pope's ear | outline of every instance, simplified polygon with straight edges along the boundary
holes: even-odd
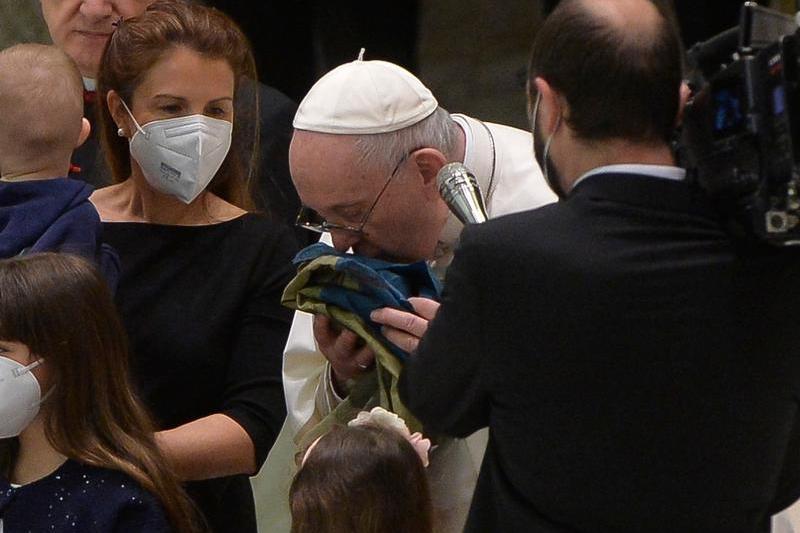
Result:
[[[439,170],[447,163],[447,159],[442,152],[434,148],[423,148],[413,152],[409,157],[416,166],[425,186],[428,187],[432,186],[435,190],[437,186],[436,180]]]

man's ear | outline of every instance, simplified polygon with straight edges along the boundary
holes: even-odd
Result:
[[[552,135],[556,130],[562,117],[561,101],[558,95],[548,82],[540,77],[535,77],[534,82],[537,92],[540,96],[537,124],[539,129],[548,137]]]
[[[89,121],[84,117],[82,117],[82,124],[80,133],[75,148],[80,147],[88,138],[91,132],[91,125]]]
[[[133,135],[135,127],[132,122],[128,113],[125,109],[121,98],[115,90],[110,90],[108,93],[106,98],[109,111],[117,127],[123,130],[125,137],[129,138]]]
[[[679,106],[675,126],[678,127],[682,125],[684,112],[687,104],[691,96],[691,89],[688,84],[682,80],[679,92]]]
[[[436,178],[439,171],[448,161],[444,154],[440,151],[434,148],[425,148],[414,151],[409,157],[412,159],[412,164],[415,164],[417,170],[422,178],[423,184],[426,189],[431,189],[438,192],[438,187]]]

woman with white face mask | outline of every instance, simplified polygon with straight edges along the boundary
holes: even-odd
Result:
[[[293,273],[294,238],[290,230],[251,212],[247,178],[251,156],[240,152],[242,133],[257,134],[247,117],[233,113],[239,80],[254,79],[252,56],[242,32],[226,17],[213,9],[176,0],[154,2],[143,15],[120,22],[105,51],[98,78],[98,100],[102,106],[102,140],[117,184],[97,191],[91,198],[103,220],[104,239],[120,253],[121,275],[116,298],[132,343],[132,365],[135,382],[158,424],[157,441],[180,476],[214,531],[255,532],[255,516],[248,476],[258,471],[278,432],[285,415],[281,375],[282,352],[289,326],[290,312],[280,306],[281,292]]]
[[[125,335],[108,288],[91,266],[79,257],[47,253],[0,260],[0,531],[104,532],[197,532],[199,522],[188,498],[155,443],[152,422],[129,384]]]

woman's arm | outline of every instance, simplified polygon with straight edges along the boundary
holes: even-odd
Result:
[[[218,393],[220,400],[215,413],[157,433],[156,437],[160,447],[180,477],[185,480],[196,480],[241,474],[255,475],[265,459],[280,429],[286,414],[281,375],[282,355],[288,333],[291,311],[280,304],[283,289],[294,274],[291,260],[296,250],[296,244],[290,232],[281,228],[274,237],[263,242],[261,252],[252,266],[246,299],[232,322],[237,327],[231,338],[224,385]],[[263,231],[261,223],[254,230]]]
[[[256,470],[255,446],[247,433],[235,420],[223,414],[214,414],[171,429],[156,433],[157,443],[179,477],[185,481],[205,479],[238,474],[254,474]]]

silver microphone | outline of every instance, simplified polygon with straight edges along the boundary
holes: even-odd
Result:
[[[464,165],[458,162],[453,162],[442,167],[437,175],[438,191],[450,209],[462,223],[484,223],[488,218],[486,213],[483,196],[476,178],[472,172]]]

